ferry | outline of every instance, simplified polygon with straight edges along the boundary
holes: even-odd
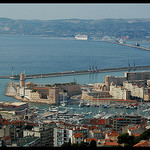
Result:
[[[80,40],[88,40],[88,36],[87,35],[83,35],[77,34],[79,35],[75,35],[75,39]]]

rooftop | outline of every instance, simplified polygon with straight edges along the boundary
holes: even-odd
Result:
[[[75,138],[83,138],[83,133],[75,133],[73,134]]]

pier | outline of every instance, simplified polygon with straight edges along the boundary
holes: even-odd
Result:
[[[54,77],[59,76],[74,75],[89,74],[93,74],[106,72],[110,72],[125,71],[131,71],[133,70],[134,72],[136,67],[136,70],[146,70],[150,69],[150,66],[134,66],[132,67],[124,67],[114,68],[98,69],[96,68],[95,70],[91,69],[93,70],[89,70],[73,71],[66,71],[62,72],[48,73],[36,74],[26,75],[26,79],[39,78]],[[9,79],[11,77],[11,79],[13,79],[12,76],[4,76],[0,76],[1,79]]]
[[[117,44],[130,47],[136,48],[148,51],[150,51],[150,48],[142,47],[134,45],[126,44],[118,43],[114,43]]]

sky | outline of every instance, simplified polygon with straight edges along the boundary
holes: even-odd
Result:
[[[124,19],[131,18],[150,18],[150,4],[148,3],[97,3],[0,3],[0,17],[2,17],[14,19],[25,19],[29,20],[34,19],[45,20],[66,19],[78,18],[79,19],[95,19],[116,18],[126,18]]]

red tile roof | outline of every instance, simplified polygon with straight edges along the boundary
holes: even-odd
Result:
[[[96,138],[86,138],[85,141],[87,142],[91,142],[92,140],[97,141],[99,140]]]
[[[105,119],[101,119],[99,120],[98,120],[97,124],[105,125]]]
[[[118,143],[116,142],[105,142],[105,144],[103,145],[108,146],[118,146]]]
[[[148,141],[142,141],[138,143],[133,146],[134,147],[150,147],[150,142]]]
[[[75,133],[73,134],[75,138],[83,138],[83,133]]]
[[[11,138],[8,136],[3,138],[5,139],[3,140],[9,140]]]

